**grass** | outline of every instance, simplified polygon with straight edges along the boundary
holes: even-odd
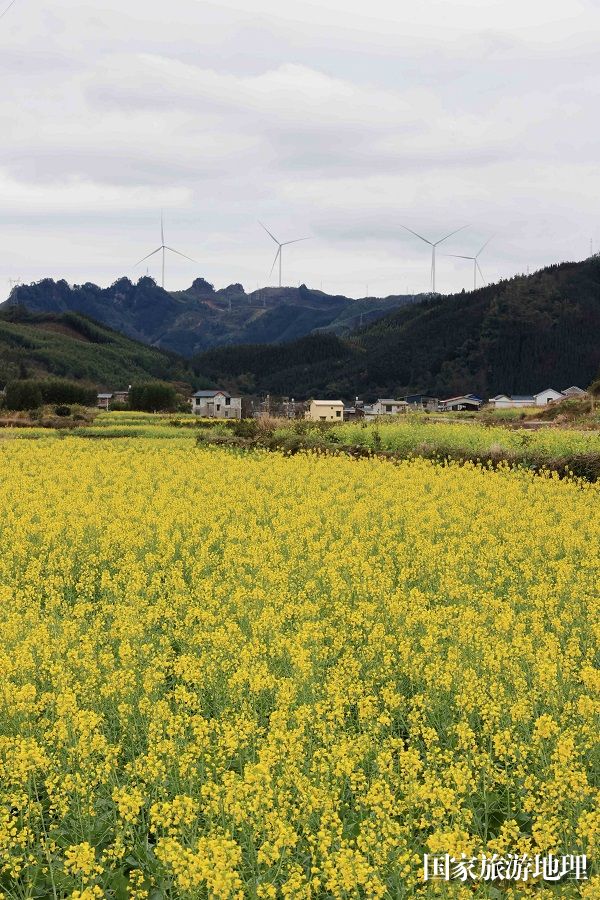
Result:
[[[204,429],[198,435],[198,442],[237,446],[260,446],[292,453],[305,449],[345,452],[357,455],[368,453],[385,455],[395,460],[415,456],[442,460],[447,459],[522,466],[538,470],[551,469],[564,474],[571,473],[593,481],[600,477],[600,433],[593,431],[550,429],[535,431],[498,426],[491,428],[471,421],[458,423],[441,423],[422,417],[408,417],[400,421],[371,423],[362,422],[328,425],[303,421],[267,420],[251,426],[233,423],[226,427],[222,424]]]

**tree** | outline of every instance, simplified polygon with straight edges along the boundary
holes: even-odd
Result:
[[[92,407],[96,405],[97,393],[96,389],[87,386],[80,383],[64,379],[49,379],[38,382],[44,403],[53,404],[79,404]]]
[[[5,404],[7,409],[15,411],[19,411],[36,409],[41,406],[43,401],[42,394],[39,383],[35,381],[23,380],[19,381],[11,381],[6,385],[5,400]]]
[[[158,381],[134,384],[129,391],[129,405],[132,410],[136,410],[152,412],[159,411],[175,411],[177,404],[177,397],[176,392],[172,385],[162,382]]]

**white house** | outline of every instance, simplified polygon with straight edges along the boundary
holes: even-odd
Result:
[[[364,407],[365,416],[382,416],[403,414],[407,412],[409,405],[406,401],[393,399],[379,398],[374,404]]]
[[[468,410],[475,411],[479,410],[483,401],[474,394],[470,394],[450,398],[440,401],[439,406],[441,411],[464,411]]]
[[[305,414],[305,418],[314,421],[343,421],[344,405],[342,400],[311,400],[309,408]]]
[[[197,415],[208,418],[237,419],[241,419],[241,407],[242,403],[241,398],[231,397],[226,391],[218,390],[201,390],[194,393],[191,398],[191,402],[192,412]]]
[[[493,407],[499,409],[532,407],[536,405],[533,395],[517,395],[509,396],[505,394],[501,394],[488,400],[488,403]]]
[[[548,388],[534,395],[535,405],[538,406],[544,406],[549,403],[559,401],[565,399],[565,394],[552,388]]]
[[[581,390],[572,386],[568,391],[575,391],[575,394],[569,394],[549,388],[532,395],[515,395],[509,396],[505,394],[500,394],[488,401],[490,405],[496,408],[520,408],[537,406],[542,407],[550,403],[558,402],[567,398],[567,396],[579,396],[576,392]]]
[[[588,396],[588,392],[576,386],[572,386],[561,391],[567,399],[575,399],[587,397]]]

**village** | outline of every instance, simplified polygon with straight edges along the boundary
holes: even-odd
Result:
[[[556,404],[572,399],[581,399],[588,396],[587,391],[574,385],[559,391],[550,387],[531,395],[510,395],[502,393],[485,401],[474,393],[470,393],[443,399],[421,394],[408,395],[399,399],[387,398],[378,398],[374,403],[368,404],[356,397],[352,403],[346,403],[341,399],[312,399],[304,401],[267,395],[261,399],[250,397],[233,396],[224,389],[197,390],[189,399],[192,413],[202,418],[237,419],[270,416],[294,419],[302,418],[313,421],[336,422],[404,415],[411,412],[478,412],[484,407],[494,409],[529,409]],[[129,398],[128,389],[97,394],[97,407],[106,410],[127,405]]]

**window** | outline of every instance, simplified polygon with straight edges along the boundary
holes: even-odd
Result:
[[[217,412],[220,411],[221,406],[219,405],[221,404],[216,404],[216,410]]]
[[[392,405],[390,404],[386,404],[385,408],[386,410],[386,412],[392,412]]]
[[[326,421],[326,416],[320,416],[319,419],[323,421]]]
[[[336,410],[336,417],[341,417],[341,412],[340,410]]]
[[[201,402],[200,398],[196,398],[195,402],[197,406],[199,406]]]
[[[225,398],[225,405],[228,406],[229,406],[231,402],[231,398],[230,397],[226,397],[228,398]]]

